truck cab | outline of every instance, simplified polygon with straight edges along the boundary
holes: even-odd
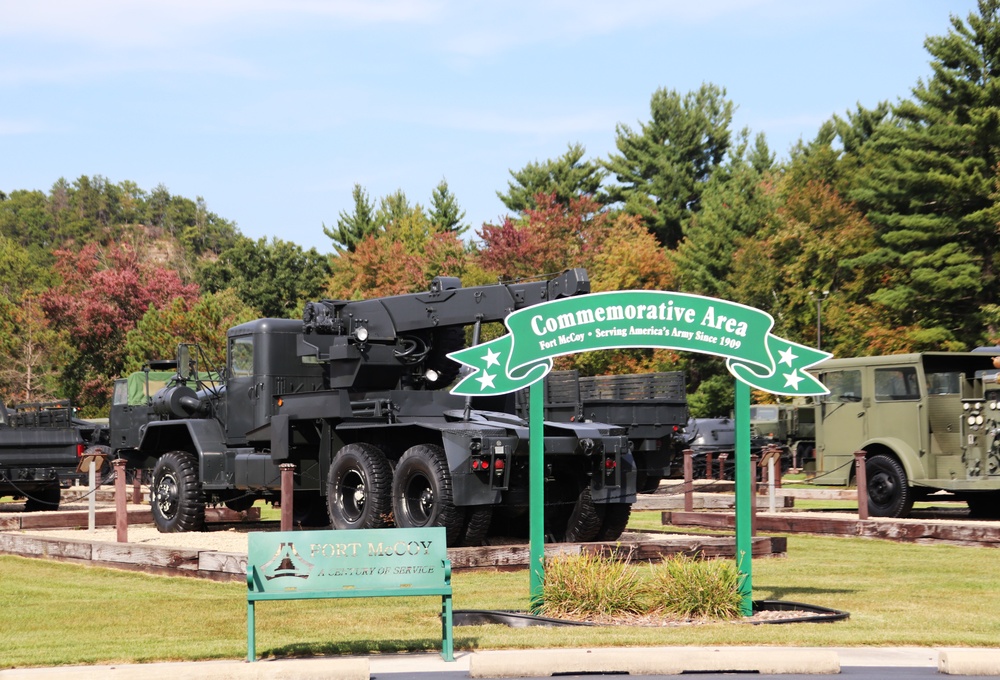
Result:
[[[846,485],[852,482],[854,451],[865,450],[870,513],[875,516],[907,516],[914,502],[936,491],[946,490],[984,511],[1000,505],[1000,453],[997,446],[997,402],[995,398],[996,372],[991,357],[982,353],[924,353],[828,360],[818,367],[819,378],[831,392],[819,398],[816,414],[816,460],[806,468],[816,473],[816,484]]]

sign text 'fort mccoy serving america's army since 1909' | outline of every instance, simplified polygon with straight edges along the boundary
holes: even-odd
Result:
[[[805,370],[832,355],[770,334],[775,321],[766,312],[728,301],[701,296],[661,291],[616,291],[560,299],[513,312],[504,320],[511,333],[486,343],[452,353],[448,356],[473,369],[452,391],[457,394],[480,395],[509,393],[542,379],[551,369],[553,357],[603,349],[640,348],[663,348],[692,351],[726,357],[728,370],[738,379],[758,389],[777,394],[799,395],[824,394],[827,389]]]

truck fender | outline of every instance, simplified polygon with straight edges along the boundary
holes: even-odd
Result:
[[[882,453],[893,455],[897,458],[903,467],[911,486],[914,479],[923,479],[927,476],[922,462],[918,453],[904,441],[898,438],[878,438],[867,441],[861,448],[866,451],[868,457]]]
[[[164,453],[171,451],[186,451],[197,456],[199,461],[200,477],[203,483],[225,482],[225,439],[220,423],[213,419],[154,421],[147,424],[142,433],[138,449],[148,459],[155,459]]]

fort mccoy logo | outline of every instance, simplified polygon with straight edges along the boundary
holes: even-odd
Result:
[[[276,551],[269,561],[261,566],[261,570],[266,580],[271,580],[283,577],[290,577],[304,579],[308,579],[315,565],[298,554],[293,542],[281,542]]]
[[[455,394],[476,396],[505,394],[528,386],[549,374],[553,357],[603,349],[660,348],[696,352],[724,357],[731,375],[752,387],[779,395],[800,396],[827,394],[828,390],[806,370],[833,355],[773,335],[774,320],[768,313],[744,305],[708,297],[673,292],[653,291],[618,291],[575,296],[536,305],[513,312],[504,320],[510,334],[447,356],[473,370],[451,391]]]

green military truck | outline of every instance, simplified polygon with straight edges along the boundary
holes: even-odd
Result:
[[[947,491],[968,502],[973,515],[995,517],[1000,513],[1000,387],[991,355],[977,352],[958,353],[930,352],[922,353],[827,360],[816,368],[819,378],[831,392],[819,398],[816,408],[816,458],[806,464],[807,471],[816,472],[815,484],[846,485],[854,482],[854,451],[865,450],[869,513],[873,516],[907,517],[914,502],[938,491]]]

